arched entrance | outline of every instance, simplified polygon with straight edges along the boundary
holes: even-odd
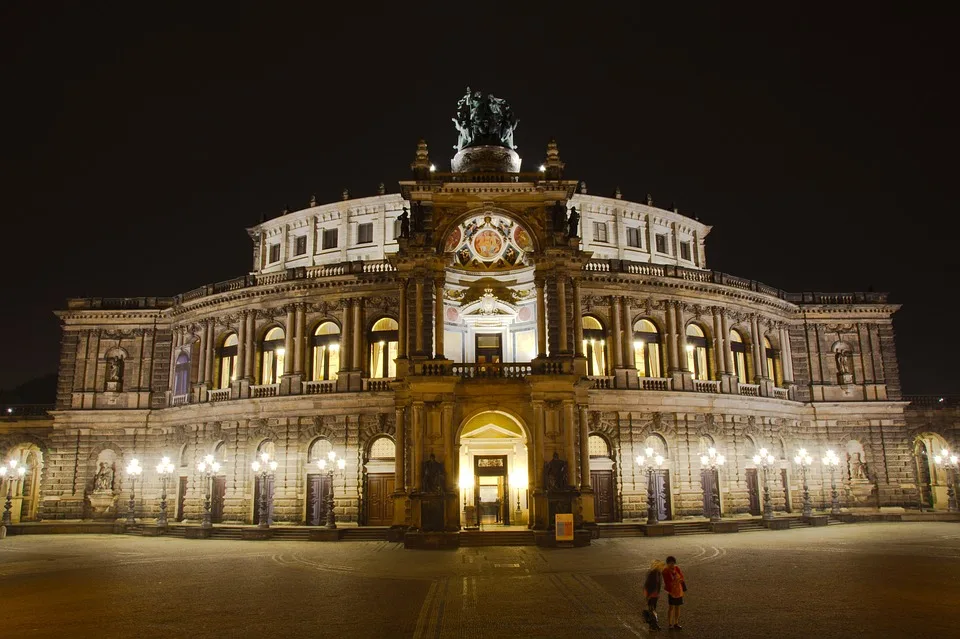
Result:
[[[526,525],[529,521],[529,469],[526,431],[518,419],[502,411],[486,411],[467,419],[459,431],[459,480],[461,507],[461,524],[467,528],[492,525]]]
[[[591,486],[594,492],[594,509],[595,521],[601,523],[617,521],[615,466],[610,444],[605,437],[597,434],[590,434],[588,438],[588,447],[590,463]]]
[[[914,441],[914,453],[917,466],[917,476],[922,508],[935,509],[946,509],[948,505],[947,477],[945,469],[938,467],[934,459],[941,450],[948,447],[943,437],[934,433],[924,433],[917,436]]]
[[[11,519],[13,523],[36,520],[39,506],[40,494],[40,484],[43,466],[43,453],[37,445],[32,443],[25,443],[12,447],[3,460],[15,460],[21,465],[26,466],[26,473],[22,479],[13,480],[10,488],[11,500]],[[6,499],[6,492],[0,498]]]

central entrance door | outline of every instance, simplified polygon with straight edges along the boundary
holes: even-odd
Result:
[[[487,363],[500,363],[502,360],[502,347],[501,334],[496,333],[490,334],[477,334],[475,343],[476,361],[478,364]]]
[[[475,495],[475,503],[477,515],[477,525],[486,524],[510,525],[509,488],[507,477],[507,455],[493,455],[479,456],[474,457]]]
[[[213,476],[211,499],[211,523],[221,523],[223,519],[224,505],[226,486],[226,477],[222,475]]]
[[[306,511],[307,515],[306,520],[307,525],[316,526],[324,525],[326,522],[327,498],[329,487],[329,479],[327,474],[307,474],[307,498]]]
[[[261,491],[265,489],[259,475],[255,479],[254,504],[253,517],[253,524],[260,524],[260,515]],[[274,477],[267,477],[266,486],[268,500],[267,519],[267,523],[273,524],[274,499],[273,501],[274,489]]]
[[[594,507],[595,521],[599,523],[615,521],[614,498],[614,483],[612,470],[591,470],[591,485],[594,492]]]
[[[660,468],[654,471],[653,475],[655,506],[658,513],[658,517],[660,521],[666,521],[672,519],[671,510],[671,491],[669,477],[669,470]]]
[[[758,470],[755,468],[746,468],[746,475],[749,500],[749,511],[751,515],[757,516],[761,515],[761,507],[759,481]]]
[[[367,525],[374,526],[388,526],[393,524],[394,506],[392,496],[395,485],[395,473],[369,473],[367,477],[368,484]]]
[[[714,496],[718,494],[718,470],[706,468],[701,470],[701,479],[703,490],[703,512],[705,517],[711,517],[715,507],[714,500]],[[720,514],[722,514],[722,505]]]

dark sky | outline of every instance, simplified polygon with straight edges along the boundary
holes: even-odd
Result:
[[[947,16],[900,14],[733,13],[660,15],[645,12],[590,15],[589,4],[537,3],[527,15],[518,3],[395,4],[400,9],[295,13],[287,9],[198,9],[202,2],[145,14],[139,4],[5,2],[0,10],[4,128],[0,172],[8,274],[2,282],[4,352],[0,388],[56,370],[60,329],[52,312],[72,296],[170,295],[248,272],[252,249],[244,228],[288,206],[299,209],[314,192],[322,202],[336,200],[344,186],[355,196],[372,195],[381,180],[395,193],[421,136],[429,142],[433,161],[445,170],[457,135],[450,120],[466,84],[508,99],[521,121],[515,137],[526,169],[540,165],[548,139],[555,135],[570,178],[586,180],[590,193],[608,195],[619,185],[625,198],[641,201],[646,193],[715,227],[707,242],[709,267],[793,291],[887,290],[904,307],[895,320],[904,389],[913,393],[951,393],[957,388],[960,351],[949,316],[958,274],[956,207],[946,185],[957,173],[956,58]]]

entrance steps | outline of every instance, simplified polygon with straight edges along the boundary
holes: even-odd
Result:
[[[460,547],[506,546],[536,546],[534,532],[530,530],[487,530],[485,531],[460,531]]]
[[[384,526],[366,526],[362,527],[351,527],[342,529],[340,539],[343,541],[387,541],[390,527]]]

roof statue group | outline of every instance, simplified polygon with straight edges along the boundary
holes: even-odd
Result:
[[[484,97],[480,91],[472,92],[468,86],[465,95],[458,101],[456,117],[452,119],[459,134],[458,143],[453,147],[460,151],[470,146],[487,145],[497,145],[515,149],[513,134],[518,124],[518,120],[507,102],[490,94]]]

